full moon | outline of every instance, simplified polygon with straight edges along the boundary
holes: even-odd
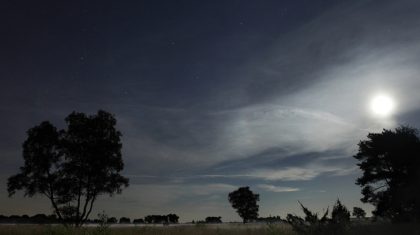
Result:
[[[389,96],[385,95],[378,95],[372,98],[370,105],[371,109],[374,114],[380,117],[386,117],[392,114],[395,108],[395,103],[393,99]]]

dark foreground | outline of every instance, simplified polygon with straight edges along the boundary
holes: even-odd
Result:
[[[91,235],[101,234],[114,235],[118,234],[127,235],[207,235],[215,234],[220,235],[298,235],[289,225],[284,225],[246,224],[248,225],[236,224],[222,224],[220,225],[206,225],[176,226],[161,226],[157,227],[151,226],[112,227],[88,227],[76,229],[74,228],[68,228],[58,225],[0,225],[0,235],[47,235],[67,235],[74,234]],[[420,235],[420,225],[416,224],[369,224],[365,225],[353,225],[345,232],[340,234],[370,235],[374,234],[383,235]]]

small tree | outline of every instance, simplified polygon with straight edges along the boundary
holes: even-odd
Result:
[[[331,218],[331,227],[335,234],[343,234],[345,230],[349,229],[350,221],[350,213],[346,207],[341,203],[339,199],[338,198],[333,208]]]
[[[339,199],[338,199],[333,207],[331,218],[332,223],[339,224],[348,224],[350,221],[350,213],[346,207],[341,203]]]
[[[352,215],[359,219],[361,218],[365,218],[366,214],[366,213],[362,208],[358,207],[353,207],[353,210]]]
[[[205,220],[206,223],[222,223],[221,216],[216,217],[214,216],[208,216],[210,217],[206,217]]]
[[[130,224],[131,222],[130,223],[130,218],[125,217],[121,217],[119,221],[120,224]]]
[[[72,112],[66,119],[67,129],[58,131],[52,124],[46,121],[28,130],[28,136],[23,145],[24,166],[20,168],[20,173],[8,178],[8,192],[11,197],[17,190],[24,190],[26,196],[32,197],[36,194],[44,195],[49,199],[60,221],[80,226],[86,222],[92,210],[94,203],[100,195],[107,194],[111,196],[115,193],[120,193],[123,187],[128,187],[128,179],[120,175],[123,165],[121,154],[122,145],[120,139],[121,133],[115,129],[116,120],[111,114],[104,111],[98,111],[97,115],[88,116],[83,113]]]
[[[258,212],[259,206],[256,204],[259,200],[259,196],[258,194],[254,194],[249,188],[250,187],[240,187],[239,189],[229,193],[228,198],[232,206],[243,220],[243,223],[249,222],[250,220],[254,220],[258,218]]]
[[[140,218],[139,219],[135,219],[133,220],[133,224],[143,224],[145,222],[144,219]]]
[[[145,217],[144,220],[145,222],[151,224],[149,223],[154,223],[154,220],[152,215],[149,215]]]
[[[118,222],[117,218],[115,217],[111,217],[107,219],[107,223],[110,224],[114,224]]]
[[[168,214],[167,216],[169,224],[170,223],[178,223],[179,217],[178,215],[174,214]]]

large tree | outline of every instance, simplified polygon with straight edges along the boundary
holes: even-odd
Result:
[[[366,140],[359,142],[359,151],[354,157],[359,161],[358,165],[364,174],[355,182],[362,187],[362,191],[363,197],[361,201],[366,203],[370,203],[375,206],[374,215],[387,217],[395,221],[404,221],[411,220],[420,221],[420,142],[417,129],[405,126],[402,126],[393,130],[388,130],[384,129],[381,133],[369,133]]]
[[[38,193],[48,197],[57,216],[61,221],[79,226],[86,222],[92,210],[94,203],[100,195],[107,194],[111,196],[115,193],[121,193],[123,187],[128,187],[128,179],[119,174],[123,168],[123,162],[121,154],[122,145],[120,140],[121,134],[116,128],[116,119],[110,113],[99,110],[96,115],[89,116],[83,113],[72,112],[65,120],[68,128],[59,131],[50,123],[46,121],[28,130],[28,136],[23,145],[24,166],[20,167],[20,172],[8,179],[8,192],[11,197],[17,190],[24,190],[25,196],[31,197]]]
[[[229,192],[228,199],[232,206],[243,220],[243,224],[251,220],[254,220],[258,218],[258,211],[259,207],[257,203],[258,200],[259,202],[259,196],[258,194],[254,194],[249,188],[250,187],[240,187],[240,188],[230,193]]]

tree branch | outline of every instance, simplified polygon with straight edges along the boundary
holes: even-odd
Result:
[[[83,222],[84,218],[84,217],[86,213],[87,206],[91,198],[90,189],[90,176],[88,176],[87,184],[86,195],[85,204],[84,202],[83,210],[82,214],[80,218]]]
[[[49,194],[48,192],[49,196],[47,196],[50,200],[55,210],[55,212],[57,215],[59,219],[59,220],[63,221],[63,218],[59,210],[57,205],[54,200],[54,191],[53,184],[51,182],[47,183],[49,184],[49,192],[50,190]],[[49,171],[47,173],[49,180],[50,181],[51,179],[51,175]]]
[[[372,193],[373,192],[377,190],[387,186],[387,185],[383,185],[381,186],[380,186],[376,188],[372,189]],[[390,185],[388,185],[388,186],[389,186]]]
[[[85,218],[84,218],[82,223],[85,223],[87,220],[92,210],[94,201],[95,201],[96,197],[97,196],[93,196],[90,203],[90,206],[89,210],[86,215]]]
[[[87,194],[83,208],[83,210],[82,214],[80,218],[82,219],[80,220],[84,220],[84,217],[86,214],[87,207],[91,199],[90,198],[90,194]]]
[[[53,195],[52,194],[50,198],[49,196],[49,198],[55,210],[55,212],[59,218],[59,220],[63,221],[63,218],[56,203],[55,203]]]
[[[79,178],[78,192],[77,207],[76,224],[77,225],[79,225],[79,221],[81,221],[80,212],[81,197],[82,191],[82,180]]]

